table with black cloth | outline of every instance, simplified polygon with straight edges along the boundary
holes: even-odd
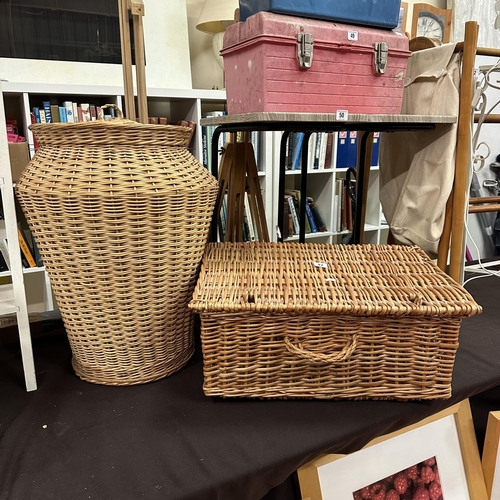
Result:
[[[406,426],[469,397],[474,411],[477,402],[483,412],[478,427],[484,427],[488,408],[500,410],[500,399],[480,399],[500,384],[500,349],[498,321],[500,280],[491,277],[473,281],[467,287],[484,309],[483,314],[463,320],[453,379],[452,399],[421,402],[373,401],[275,400],[239,400],[210,398],[203,395],[202,355],[199,347],[191,362],[177,373],[160,381],[138,386],[116,387],[95,385],[79,380],[72,371],[70,350],[65,335],[54,335],[34,340],[34,349],[39,389],[31,393],[25,392],[18,343],[3,344],[0,348],[0,500],[96,499],[100,500],[177,499],[216,500],[300,499],[293,471],[321,453],[348,453],[357,450],[373,438]]]

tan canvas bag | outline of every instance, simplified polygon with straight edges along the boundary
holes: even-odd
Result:
[[[454,175],[457,124],[452,124],[436,125],[435,131],[384,133],[381,141],[379,162],[380,166],[380,199],[385,217],[397,242],[403,244],[416,244],[434,258],[437,254],[438,245],[444,223],[445,207],[452,188]],[[451,115],[458,116],[459,100],[460,56],[454,53],[455,44],[446,44],[441,46],[414,52],[409,59],[402,108],[402,114],[433,115]]]

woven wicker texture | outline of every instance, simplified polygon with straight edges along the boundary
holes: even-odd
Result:
[[[378,245],[338,245],[255,243],[214,243],[207,246],[199,278],[190,307],[200,313],[202,325],[201,333],[204,364],[204,393],[213,396],[237,396],[271,398],[285,397],[372,399],[445,399],[451,396],[451,379],[462,319],[482,311],[467,291],[444,273],[417,247]]]
[[[79,123],[35,125],[31,126],[41,146],[17,183],[16,193],[35,238],[48,273],[72,349],[74,370],[79,377],[90,382],[111,385],[130,385],[152,381],[172,374],[185,364],[193,353],[193,315],[188,306],[196,281],[206,243],[217,191],[217,182],[187,150],[190,129],[174,126],[144,125],[120,119]]]

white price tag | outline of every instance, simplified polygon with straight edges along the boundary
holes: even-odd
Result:
[[[348,40],[351,41],[358,41],[358,32],[353,30],[349,30],[348,33]]]
[[[325,269],[329,266],[325,263],[321,262],[314,262],[314,264],[316,267],[325,268]]]
[[[336,119],[340,121],[346,121],[348,117],[348,110],[337,110],[336,113]]]

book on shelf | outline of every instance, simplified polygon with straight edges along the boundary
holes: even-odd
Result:
[[[62,105],[66,110],[66,119],[68,123],[74,123],[73,106],[73,102],[71,101],[64,101]]]
[[[291,170],[292,166],[292,154],[293,136],[293,132],[288,135],[286,146],[285,161],[285,170]]]
[[[59,123],[61,122],[59,112],[59,106],[54,104],[52,104],[50,105],[51,113],[51,118],[53,123]]]
[[[316,226],[318,232],[323,232],[327,231],[327,229],[314,200],[312,197],[307,197],[308,206],[314,218],[314,219]]]
[[[291,170],[301,170],[301,158],[302,146],[304,138],[304,132],[294,132],[292,135],[292,163]]]
[[[80,105],[82,117],[82,120],[80,121],[86,122],[91,121],[90,108],[90,104],[88,103],[81,103]]]
[[[219,239],[221,242],[225,242],[226,227],[227,213],[227,193],[225,193],[222,199],[221,204],[221,209],[220,211],[218,224],[219,230]]]
[[[292,195],[285,194],[285,200],[289,208],[289,212],[291,215],[293,223],[293,234],[300,234],[300,227],[299,214],[297,210],[296,201],[295,197]]]
[[[317,133],[313,133],[312,136],[314,147],[310,147],[313,151],[313,157],[312,166],[309,166],[310,169],[318,170],[320,167],[320,154],[321,146],[322,134],[323,133],[319,132]]]
[[[357,131],[349,131],[348,152],[348,163],[347,167],[355,167],[357,164],[358,142],[357,135]]]
[[[207,126],[202,126],[202,163],[205,168],[209,171],[210,171],[209,167],[209,163],[208,159],[209,155],[209,146],[208,141],[209,143],[207,132]]]
[[[377,166],[378,164],[379,153],[380,141],[380,132],[374,132],[373,137],[372,153],[370,166]]]
[[[42,104],[46,120],[46,123],[53,123],[52,110],[51,106],[50,101],[43,101]]]
[[[10,265],[10,257],[6,239],[0,239],[0,253],[3,259],[3,263],[5,267],[5,269],[0,269],[2,271],[10,270],[11,266]]]
[[[324,168],[326,169],[330,169],[332,168],[333,156],[333,147],[335,135],[334,133],[327,133],[327,137],[325,151]]]
[[[287,197],[285,196],[284,202],[283,219],[283,233],[282,237],[285,239],[288,238],[293,237],[294,233],[294,227],[293,218],[289,206]]]
[[[312,211],[309,204],[308,200],[306,200],[305,211],[306,209],[306,216],[308,220],[310,227],[312,233],[316,233],[318,232],[318,228]]]
[[[46,119],[45,110],[43,109],[39,109],[38,115],[39,114],[40,123],[47,123]]]
[[[19,226],[18,231],[19,245],[21,249],[23,261],[23,264],[25,264],[25,267],[37,267],[37,265],[33,255],[24,234],[22,230]]]
[[[251,132],[250,133],[250,143],[252,144],[254,151],[255,160],[258,170],[262,170],[261,161],[260,162],[261,154],[261,132],[259,131],[253,131]]]
[[[58,107],[59,115],[59,122],[62,123],[67,123],[67,114],[66,109],[64,106],[60,106]]]
[[[298,217],[299,223],[300,221],[300,215],[301,199],[301,195],[300,190],[293,189],[295,190],[285,190],[285,194],[287,194],[293,196],[295,203],[296,212]],[[306,210],[305,227],[305,233],[312,233],[311,228],[308,217],[307,216],[307,212]]]
[[[337,151],[336,168],[348,168],[348,131],[339,131],[337,139]]]
[[[214,131],[216,127],[213,125],[207,125],[202,128],[202,142],[206,147],[207,168],[209,172],[212,172],[214,167],[212,165],[212,138]],[[222,116],[228,114],[224,111],[213,111],[203,114],[203,118]],[[224,146],[225,142],[225,135],[221,134],[219,138],[218,147],[218,151],[221,152]],[[215,167],[218,169],[220,162],[220,154],[219,156],[218,165]],[[203,157],[206,155],[202,152]]]
[[[41,123],[40,110],[40,108],[38,107],[33,107],[33,115],[35,119],[35,123]]]
[[[335,226],[334,230],[337,232],[341,232],[341,221],[342,205],[343,183],[343,179],[335,179],[335,192],[334,196],[335,218],[334,222]]]
[[[342,182],[341,201],[340,205],[341,213],[341,231],[346,231],[347,229],[346,205],[348,197],[347,192],[347,186],[344,180]]]
[[[328,135],[326,132],[322,132],[318,135],[322,136],[320,137],[320,141],[319,158],[318,164],[319,162],[318,169],[323,170],[327,167],[325,166],[326,160],[326,151],[327,145]]]
[[[39,144],[37,139],[35,135],[33,133],[33,142],[34,142],[33,146],[35,151],[37,151],[39,147]],[[31,112],[30,115],[31,124],[35,124],[37,123],[34,112]]]

